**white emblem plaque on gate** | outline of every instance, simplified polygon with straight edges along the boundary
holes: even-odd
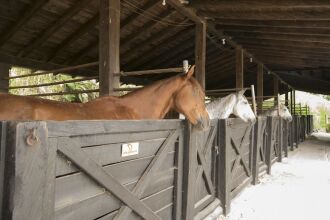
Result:
[[[139,144],[137,141],[136,143],[132,143],[122,144],[122,155],[120,156],[125,157],[135,155],[137,155],[139,152]]]

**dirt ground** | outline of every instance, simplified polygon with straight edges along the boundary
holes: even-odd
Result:
[[[232,201],[231,212],[227,217],[220,216],[218,220],[330,220],[330,134],[318,133],[310,139],[300,144],[298,149],[289,153],[289,158],[285,158],[282,163],[276,163],[272,168],[272,174],[262,177],[259,184],[255,186],[250,186],[246,189]]]

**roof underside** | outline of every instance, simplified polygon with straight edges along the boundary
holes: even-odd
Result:
[[[215,1],[207,0],[190,0],[187,6],[195,9],[200,17],[206,17],[209,23],[215,25],[218,31],[239,44],[261,61],[270,69],[278,73],[280,77],[295,88],[315,92],[330,93],[330,57],[330,2],[323,0],[258,0]],[[0,0],[0,61],[17,65],[31,67],[37,69],[52,69],[62,67],[98,61],[98,0],[16,0],[10,1]],[[190,63],[194,63],[195,29],[194,23],[169,6],[163,6],[161,0],[121,0],[121,70],[126,71],[161,68],[177,67],[182,65],[182,60],[188,59]],[[216,39],[216,44],[208,39],[207,46],[207,56],[206,81],[207,89],[230,88],[235,87],[235,54],[233,48],[227,45],[222,45],[221,39]],[[245,64],[245,85],[256,84],[256,64],[246,57]],[[265,95],[271,94],[272,88],[272,79],[271,75],[265,75]],[[320,89],[307,83],[309,78],[321,81],[324,88]],[[82,71],[85,75],[97,76],[99,71],[95,68]],[[145,82],[145,78],[141,77],[133,82],[142,84]],[[148,76],[146,80],[157,80],[160,76]]]

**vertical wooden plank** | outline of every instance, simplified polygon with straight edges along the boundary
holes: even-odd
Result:
[[[99,36],[99,69],[100,91],[100,96],[106,96],[114,93],[114,88],[119,88],[119,77],[114,75],[114,73],[120,73],[120,0],[100,0],[100,13]]]
[[[182,197],[183,205],[183,219],[188,220],[193,219],[195,212],[194,213],[195,199],[195,189],[197,162],[197,132],[193,126],[186,120],[186,130],[184,152],[184,158],[183,167],[184,171],[183,192],[183,199]]]
[[[286,92],[285,95],[285,105],[288,109],[289,107],[289,99],[288,101],[289,92]]]
[[[271,163],[272,141],[273,123],[273,117],[269,116],[267,118],[267,139],[265,153],[265,160],[267,167],[267,173],[270,174],[271,172],[271,167],[272,163]]]
[[[253,140],[252,159],[252,184],[255,185],[258,183],[259,177],[258,179],[259,171],[259,163],[260,159],[258,156],[260,149],[260,145],[261,137],[262,133],[261,132],[262,118],[258,117],[257,116],[257,121],[254,126]]]
[[[263,80],[264,82],[263,75],[263,69],[264,69],[262,64],[258,64],[257,71],[257,98],[258,96],[257,101],[258,110],[261,114],[262,112],[263,95]]]
[[[273,75],[273,94],[275,98],[274,99],[274,105],[275,105],[279,104],[277,103],[278,101],[279,85],[279,81],[277,77],[278,76]]]
[[[174,182],[175,186],[175,192],[174,203],[175,203],[173,215],[173,219],[177,220],[181,219],[182,213],[182,195],[183,187],[182,189],[183,173],[183,160],[184,155],[183,153],[184,147],[185,141],[184,143],[185,131],[183,123],[182,121],[181,124],[180,129],[179,142],[177,143],[176,152],[176,156],[175,165],[177,168],[175,171],[175,178]]]
[[[242,48],[240,47],[236,47],[235,51],[236,55],[236,88],[239,89],[243,89],[244,87],[244,52]]]
[[[5,163],[6,139],[6,122],[2,122],[4,121],[0,122],[0,219],[2,219],[2,206],[4,191],[3,192],[4,182]]]
[[[197,80],[203,88],[205,91],[205,77],[206,57],[206,32],[207,26],[206,28],[206,23],[197,23],[196,26],[196,30],[195,49],[195,54],[196,74],[196,78]]]
[[[218,126],[219,130],[219,139],[218,143],[220,143],[220,152],[218,156],[218,167],[217,165],[218,171],[218,186],[217,195],[221,202],[224,214],[227,215],[230,211],[231,195],[231,191],[230,187],[231,183],[231,172],[230,161],[234,158],[230,158],[229,145],[230,147],[230,134],[227,133],[227,120],[223,119],[221,119]]]
[[[282,162],[283,148],[283,121],[279,116],[278,119],[278,130],[277,134],[278,154],[278,159],[277,157],[278,162]]]
[[[32,122],[30,123],[9,123],[7,131],[7,163],[5,189],[6,193],[4,202],[5,206],[4,211],[4,219],[31,219],[38,220],[49,219],[53,214],[54,187],[55,165],[55,150],[49,149],[46,122]]]
[[[4,93],[8,93],[9,82],[10,81],[6,78],[9,77],[10,66],[8,64],[0,63],[0,92]]]

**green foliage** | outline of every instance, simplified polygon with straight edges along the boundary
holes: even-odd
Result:
[[[9,91],[11,94],[20,95],[26,95],[39,94],[52,93],[69,92],[85,90],[92,90],[98,88],[98,83],[94,80],[88,80],[90,81],[85,81],[73,83],[67,83],[65,84],[48,86],[32,88],[14,89]],[[75,78],[68,75],[62,74],[52,75],[54,74],[45,74],[47,75],[31,76],[31,77],[12,79],[9,83],[10,87],[33,85],[48,83],[65,81],[75,79],[79,79],[79,77]],[[85,102],[89,101],[98,97],[98,93],[84,93],[80,94],[60,95],[53,96],[41,97],[53,100],[71,102]],[[11,70],[10,76],[17,76],[24,75],[33,73],[31,69],[17,67],[13,67]]]
[[[330,101],[330,96],[329,95],[325,95],[323,96],[326,100]]]
[[[326,127],[326,132],[329,133],[330,133],[330,124],[327,124]]]

